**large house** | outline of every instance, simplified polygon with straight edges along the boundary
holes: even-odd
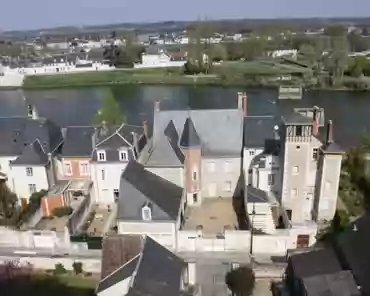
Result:
[[[150,295],[156,296],[171,295],[194,295],[195,277],[195,271],[194,264],[190,264],[186,263],[176,255],[147,236],[108,236],[104,241],[103,246],[102,270],[101,274],[102,278],[96,290],[96,295],[101,296]]]
[[[117,219],[118,232],[121,234],[129,234],[148,235],[166,247],[172,249],[176,249],[177,233],[184,218],[186,203],[183,188],[178,186],[147,170],[140,164],[135,161],[130,161],[123,173],[121,177],[120,190],[118,202]]]
[[[234,109],[166,111],[160,109],[158,101],[155,106],[153,136],[147,147],[143,150],[139,161],[149,170],[168,180],[186,188],[188,205],[200,205],[203,198],[232,197],[236,190],[241,173],[241,162],[243,127],[243,112],[240,108]]]
[[[34,108],[29,108],[29,117],[8,117],[0,118],[0,135],[1,139],[0,148],[0,170],[3,178],[5,178],[10,189],[17,195],[23,206],[27,204],[30,196],[35,192],[46,189],[55,184],[56,178],[54,165],[56,156],[63,142],[62,134],[59,127],[55,125],[52,121],[38,117]]]

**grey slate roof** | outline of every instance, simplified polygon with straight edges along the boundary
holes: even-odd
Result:
[[[132,282],[127,295],[135,296],[144,295],[152,296],[175,295],[180,295],[181,287],[181,279],[183,271],[186,265],[183,260],[178,257],[170,251],[152,239],[146,235],[142,249],[138,257],[135,258],[122,266],[102,280],[99,285],[96,292],[100,292],[116,284],[130,276],[135,272],[135,276],[132,278]]]
[[[150,203],[152,208],[152,220],[163,221],[172,221],[177,220],[182,199],[184,189],[148,171],[140,164],[135,161],[130,161],[123,173],[121,177],[117,215],[117,219],[124,220],[142,221],[141,211],[143,206],[148,203]]]
[[[142,152],[140,162],[144,165],[148,167],[155,166],[164,166],[179,167],[183,166],[185,158],[183,153],[180,148],[178,144],[178,140],[179,138],[175,126],[171,120],[162,134],[159,135],[159,136],[154,143],[153,137],[151,140]]]
[[[297,254],[293,255],[289,258],[289,262],[294,272],[294,277],[301,279],[308,277],[321,275],[333,273],[341,271],[342,269],[338,260],[333,250],[329,248],[328,249],[316,250],[305,253]]]
[[[167,111],[156,111],[154,114],[154,121],[153,134],[154,140],[157,140],[161,135],[172,119],[178,135],[182,135],[186,119],[190,117],[195,127],[201,142],[203,155],[234,156],[241,155],[243,136],[243,111],[239,109],[220,109],[218,110],[189,110]]]
[[[332,142],[327,145],[325,145],[321,148],[324,154],[345,154],[345,152],[339,145],[334,142]]]
[[[356,220],[338,237],[337,242],[339,252],[345,267],[351,270],[356,281],[363,291],[364,295],[370,295],[370,283],[369,279],[370,269],[370,235],[369,237],[370,229],[370,214],[368,213]]]
[[[269,198],[266,192],[257,188],[256,188],[249,185],[246,187],[247,201],[249,203],[269,203]]]
[[[190,117],[188,117],[185,122],[180,142],[180,147],[189,148],[193,147],[197,147],[201,145],[201,142],[193,122]]]
[[[272,116],[249,116],[244,118],[244,146],[249,148],[261,148],[265,147],[265,141],[268,139],[275,139],[275,132],[274,127],[276,124],[276,119]]]
[[[92,141],[92,137],[94,133],[94,127],[90,126],[77,126],[73,127],[67,127],[63,146],[62,151],[62,157],[91,157],[93,149]]]
[[[303,285],[308,296],[360,296],[361,294],[357,287],[353,277],[350,271],[340,271],[335,273],[334,273],[315,276],[303,279]]]
[[[50,120],[41,118],[39,119],[33,119],[26,117],[2,117],[0,120],[0,156],[16,156],[21,154],[24,149],[24,147],[32,143],[37,139],[39,140],[46,154],[51,152],[58,148],[63,141],[62,133],[59,127]]]
[[[41,145],[39,140],[36,140],[36,141],[29,145],[25,147],[24,148],[21,155],[17,157],[14,161],[11,162],[12,165],[39,165],[43,166],[47,164],[49,160],[47,155],[44,151],[42,146]]]
[[[97,161],[97,153],[96,149],[102,149],[106,151],[106,162],[112,162],[119,161],[119,155],[118,150],[123,147],[129,147],[133,148],[133,133],[135,133],[142,138],[143,132],[143,127],[138,126],[134,126],[126,124],[122,124],[121,126],[117,126],[101,127],[97,128],[93,140],[93,144],[95,144],[94,150],[92,156],[92,161]],[[129,150],[129,160],[134,159],[134,157],[131,150]]]

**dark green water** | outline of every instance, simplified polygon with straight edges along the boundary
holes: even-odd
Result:
[[[136,85],[119,87],[112,89],[118,100],[128,122],[134,124],[140,124],[145,118],[151,123],[153,115],[153,106],[155,101],[160,100],[162,109],[193,109],[232,108],[237,105],[237,91],[244,91],[248,92],[248,111],[250,115],[282,114],[296,107],[311,107],[315,105],[325,108],[325,119],[332,119],[334,123],[334,132],[337,142],[346,148],[357,143],[363,133],[370,132],[370,94],[366,93],[319,91],[306,92],[303,100],[276,101],[277,91],[262,89],[221,88],[213,87],[151,86]],[[76,125],[90,125],[103,100],[106,88],[87,88],[85,89],[73,89],[30,91],[0,91],[0,116],[26,115],[25,105],[30,103],[36,106],[40,115],[52,119],[61,126]]]

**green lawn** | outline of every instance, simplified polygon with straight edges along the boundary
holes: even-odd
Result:
[[[62,283],[63,283],[70,287],[77,288],[84,288],[95,289],[99,281],[97,278],[92,277],[88,277],[72,275],[60,275],[58,277]]]

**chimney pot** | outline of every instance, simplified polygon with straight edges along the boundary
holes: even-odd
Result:
[[[145,137],[148,139],[148,124],[147,120],[144,120],[143,123],[143,128]]]
[[[248,113],[248,97],[246,93],[244,91],[243,96],[243,105],[244,117],[247,117]]]
[[[333,142],[333,124],[332,120],[329,120],[327,126],[327,136],[326,141],[327,143],[325,144],[329,144]]]
[[[243,107],[243,93],[241,92],[239,92],[237,93],[238,97],[238,109],[242,109]]]
[[[156,101],[154,107],[155,111],[160,111],[160,101]]]
[[[314,106],[313,115],[313,135],[317,137],[319,133],[319,113],[318,115],[319,108],[316,106]]]

